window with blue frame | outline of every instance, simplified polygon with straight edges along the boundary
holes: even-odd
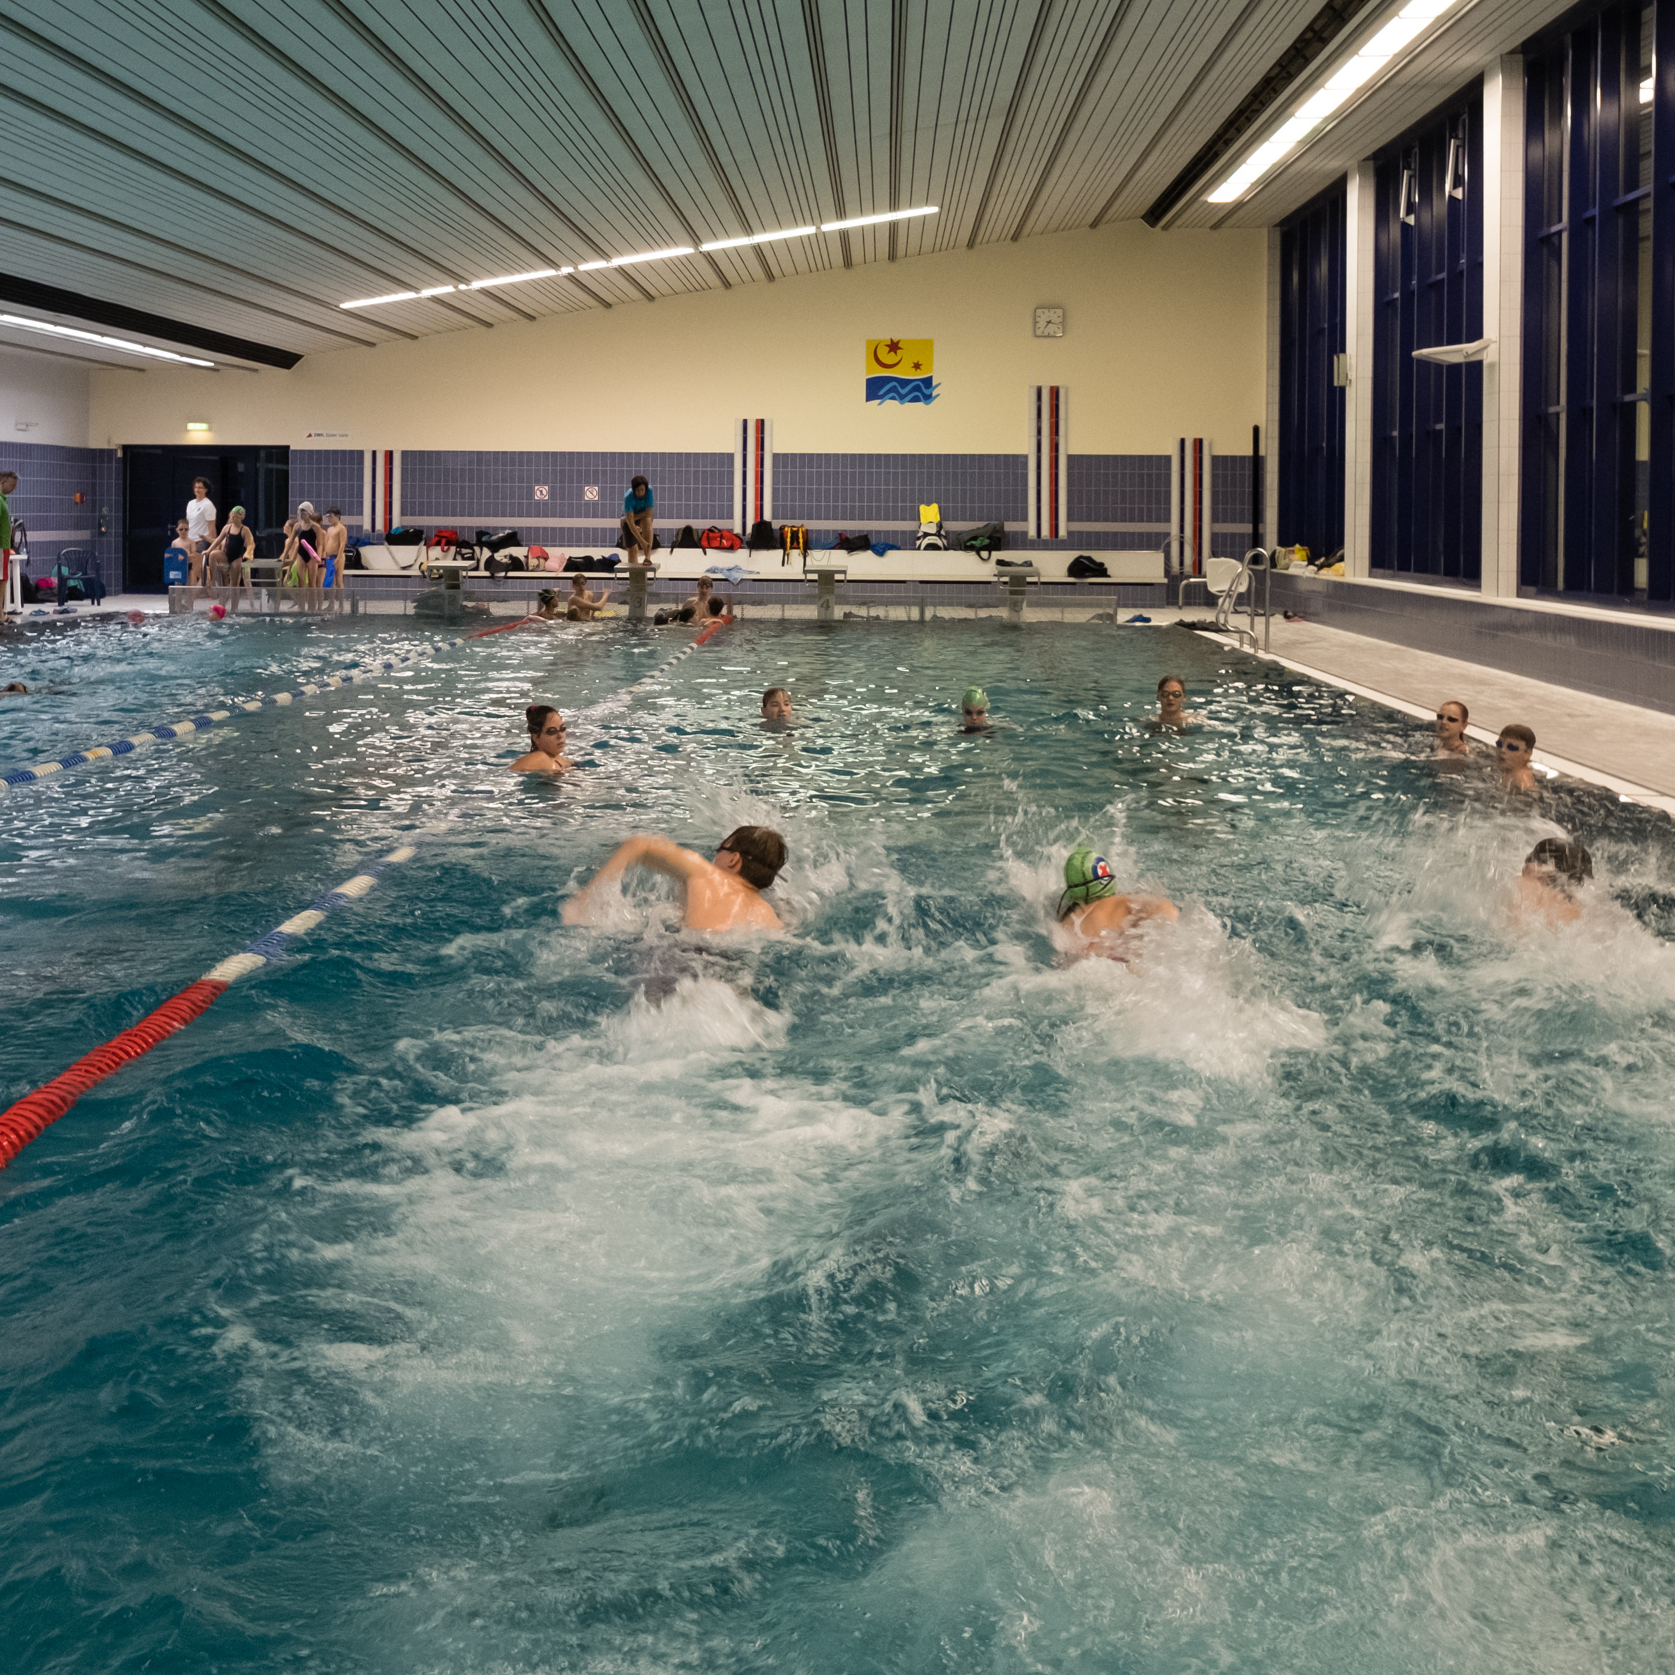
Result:
[[[1666,604],[1675,600],[1672,526],[1675,522],[1675,166],[1675,0],[1662,5],[1611,6],[1543,40],[1526,55],[1526,127],[1524,406],[1520,580],[1525,590]]]
[[[1344,546],[1345,390],[1334,381],[1334,364],[1345,348],[1345,185],[1342,181],[1287,220],[1281,227],[1280,326],[1279,487],[1276,529],[1279,545],[1306,545],[1312,553],[1337,554]]]
[[[1441,365],[1414,358],[1413,350],[1475,341],[1483,334],[1482,102],[1479,90],[1430,119],[1375,159],[1373,418],[1370,567],[1374,570],[1478,583],[1481,574],[1482,368],[1478,363]]]

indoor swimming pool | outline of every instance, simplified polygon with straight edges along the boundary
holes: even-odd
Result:
[[[1442,771],[1422,725],[1179,630],[1056,625],[742,623],[625,698],[690,632],[565,624],[504,633],[346,690],[0,796],[5,1105],[418,829],[437,831],[412,862],[77,1105],[0,1174],[0,1586],[10,1671],[721,1672],[1562,1672],[1662,1668],[1674,1643],[1675,833],[1662,815],[1568,783],[1516,807],[1482,773]],[[421,623],[152,620],[14,641],[1,770],[426,643]],[[638,881],[605,931],[563,928],[561,900],[631,830],[663,831],[703,851],[746,821],[784,832],[783,939],[708,949],[672,927],[667,889]],[[1183,909],[1136,963],[1058,963],[1050,936],[1064,854],[1083,841]],[[1574,928],[1518,927],[1508,908],[1525,853],[1561,828],[1594,853],[1593,906]],[[564,708],[578,772],[558,783],[509,776],[532,700]],[[1179,736],[1146,729],[1160,675],[1181,675],[1204,725]],[[765,732],[757,699],[770,684],[793,691],[796,727]],[[958,731],[961,689],[987,687],[992,730]]]

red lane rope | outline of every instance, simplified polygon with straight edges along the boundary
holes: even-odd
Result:
[[[128,1062],[144,1054],[202,1014],[230,986],[225,982],[205,978],[193,982],[133,1026],[84,1056],[56,1078],[26,1096],[0,1114],[0,1169],[4,1167],[32,1140],[67,1112],[82,1095]]]
[[[512,630],[542,619],[533,613],[514,622],[482,630],[467,636],[468,640],[473,640]]]

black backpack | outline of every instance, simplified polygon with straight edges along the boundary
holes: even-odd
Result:
[[[424,543],[425,531],[421,526],[401,526],[389,531],[386,537],[386,544],[390,546],[417,546]]]
[[[1078,555],[1067,565],[1067,576],[1074,579],[1109,578],[1109,571],[1104,562],[1095,559],[1089,555]]]
[[[1003,522],[991,522],[979,526],[966,533],[960,540],[960,549],[973,553],[981,559],[988,559],[996,552],[1005,550],[1005,527]]]
[[[672,549],[691,548],[698,548],[701,544],[692,524],[687,524],[682,527],[672,544]]]
[[[746,545],[751,550],[778,549],[779,539],[774,525],[771,520],[758,520],[752,525]]]

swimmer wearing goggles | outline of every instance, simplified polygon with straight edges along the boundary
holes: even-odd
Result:
[[[1098,956],[1128,965],[1132,952],[1128,936],[1149,920],[1175,920],[1180,916],[1176,905],[1164,897],[1120,894],[1109,862],[1084,845],[1073,851],[1064,864],[1065,887],[1058,901],[1056,944],[1071,960]]]

